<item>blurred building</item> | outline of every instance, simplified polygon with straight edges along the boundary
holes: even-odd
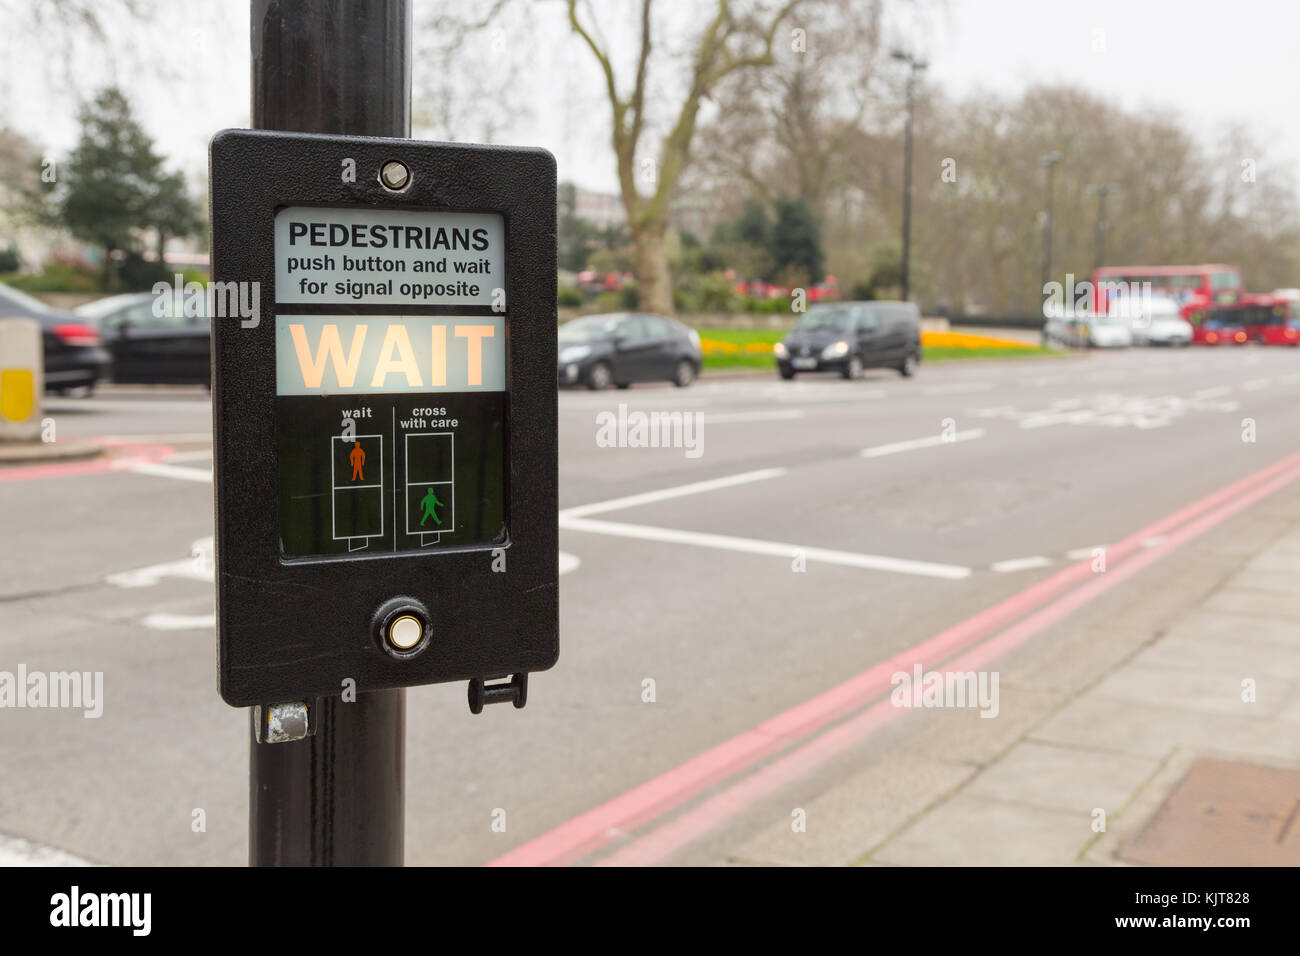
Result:
[[[566,182],[558,185],[557,198],[559,217],[563,218],[567,215],[584,221],[600,229],[605,229],[622,225],[627,221],[621,197],[616,194],[598,192],[581,188],[575,184]]]

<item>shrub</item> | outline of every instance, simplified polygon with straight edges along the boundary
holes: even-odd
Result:
[[[598,312],[614,312],[623,311],[622,300],[622,293],[615,291],[606,291],[598,294],[595,299]]]
[[[60,292],[95,292],[100,290],[100,278],[99,273],[79,267],[56,262],[49,262],[40,273],[29,273],[12,276],[6,280],[9,285],[28,293]]]
[[[740,306],[739,297],[729,280],[723,274],[715,272],[691,277],[687,282],[683,298],[685,311],[698,312],[728,313],[736,310]]]
[[[559,286],[557,294],[557,304],[561,307],[580,307],[585,303],[585,299],[582,293],[579,289],[569,286]]]

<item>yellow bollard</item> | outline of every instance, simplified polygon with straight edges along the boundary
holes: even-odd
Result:
[[[25,318],[0,319],[0,441],[26,442],[39,440],[41,428],[41,399],[43,391],[43,357],[42,328],[37,320]]]

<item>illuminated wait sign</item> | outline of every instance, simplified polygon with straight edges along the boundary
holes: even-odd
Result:
[[[312,395],[383,392],[505,391],[505,333],[503,317],[288,315],[276,315],[276,390],[278,395]]]

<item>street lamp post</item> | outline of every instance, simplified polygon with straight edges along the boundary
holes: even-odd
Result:
[[[1044,231],[1044,244],[1041,286],[1045,288],[1047,283],[1051,281],[1052,267],[1052,228],[1054,193],[1054,171],[1056,166],[1063,158],[1061,153],[1054,151],[1041,158],[1040,163],[1046,170],[1046,193]]]
[[[1098,201],[1094,238],[1094,269],[1099,268],[1104,264],[1106,231],[1108,224],[1106,217],[1106,204],[1107,196],[1114,187],[1110,184],[1086,184],[1084,194],[1090,196],[1096,194]]]
[[[913,135],[915,96],[915,83],[917,74],[929,65],[910,53],[900,50],[894,50],[891,55],[893,59],[907,63],[910,68],[906,87],[906,107],[907,115],[905,128],[902,236],[902,246],[900,272],[901,298],[905,301],[909,300],[910,270],[910,243],[911,221]]]

